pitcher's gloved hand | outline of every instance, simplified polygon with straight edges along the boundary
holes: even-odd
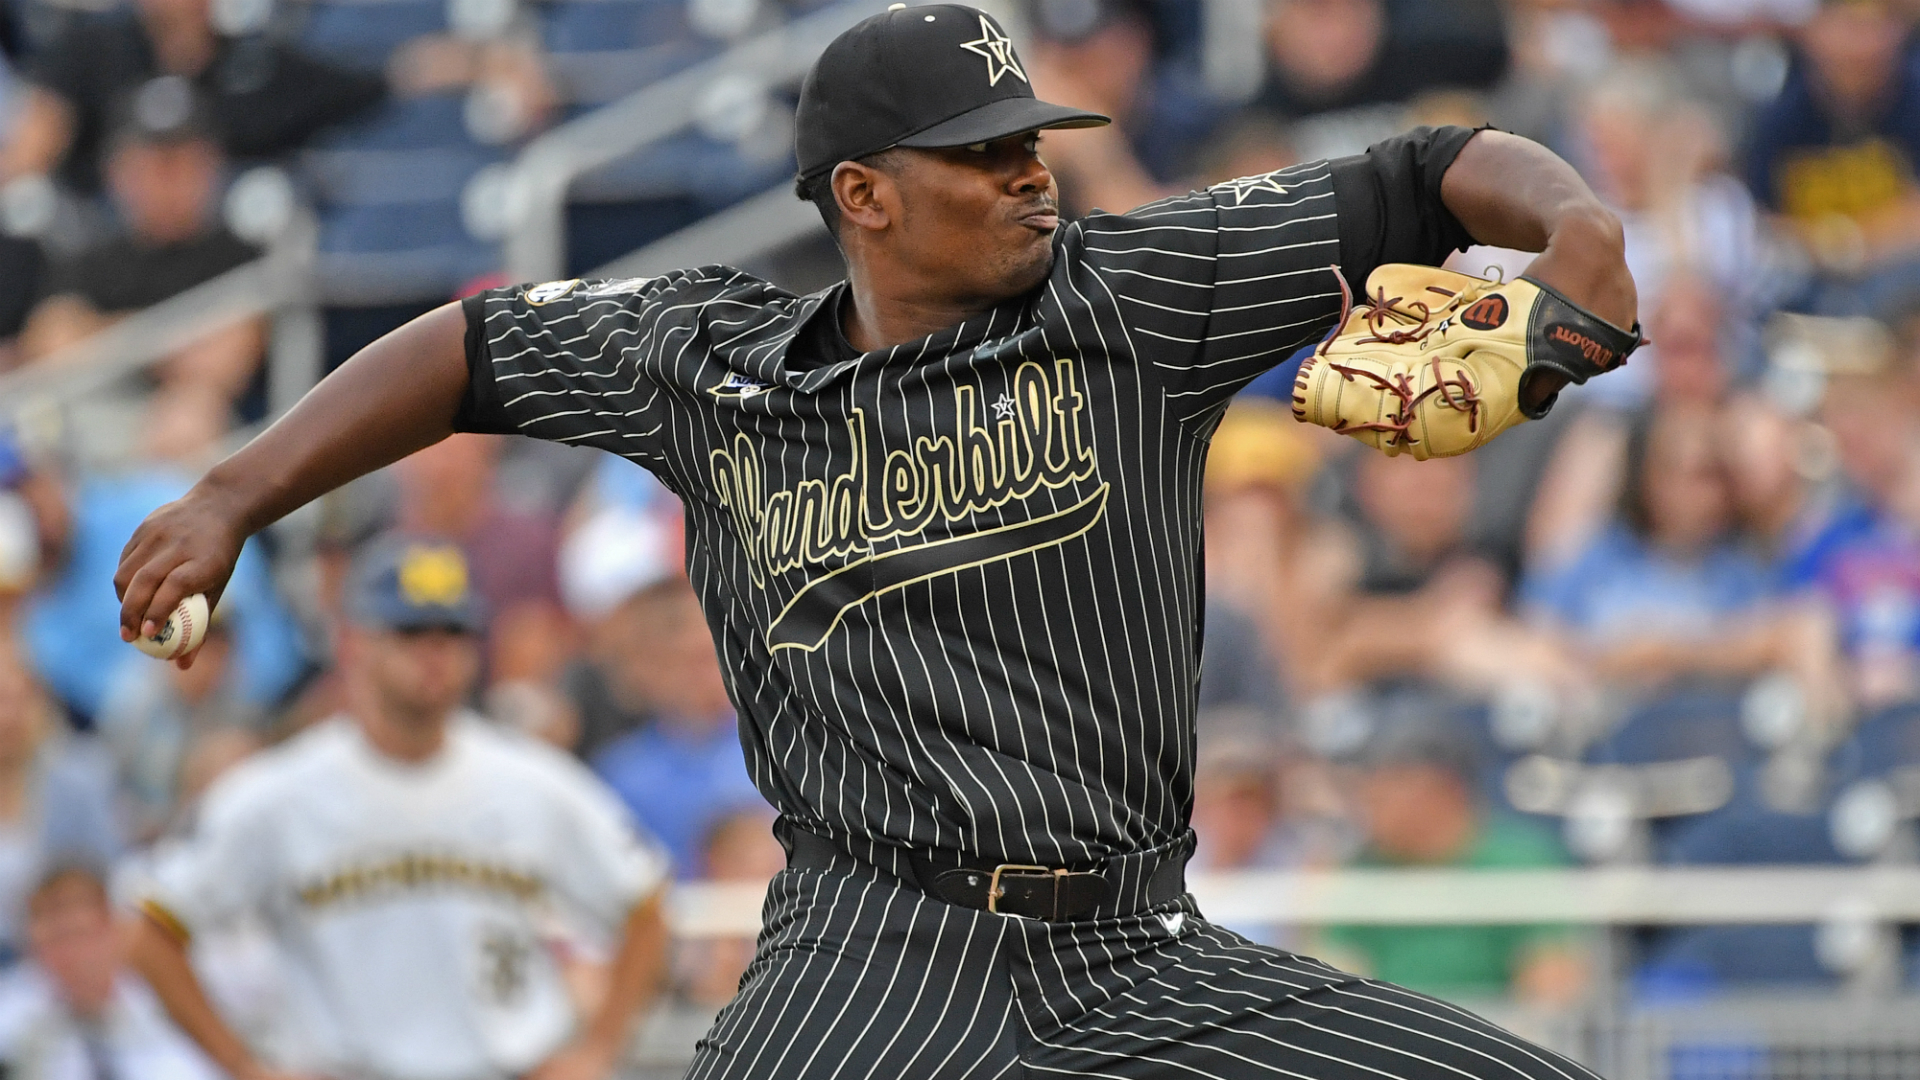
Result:
[[[1483,445],[1504,429],[1547,414],[1555,397],[1530,410],[1523,405],[1521,391],[1530,377],[1552,370],[1576,384],[1621,365],[1641,341],[1638,326],[1624,331],[1587,311],[1552,288],[1525,277],[1502,283],[1422,265],[1385,263],[1368,276],[1366,303],[1350,305],[1338,330],[1304,361],[1294,384],[1293,407],[1296,418],[1348,434],[1392,456],[1411,452],[1417,459],[1462,454]]]

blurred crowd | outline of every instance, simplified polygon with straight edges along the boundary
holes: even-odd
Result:
[[[1034,0],[1024,5],[1027,71],[1045,96],[1114,115],[1113,129],[1048,134],[1043,150],[1076,214],[1341,153],[1417,123],[1491,124],[1541,140],[1567,157],[1623,219],[1649,344],[1622,371],[1566,394],[1553,414],[1464,459],[1387,458],[1290,418],[1290,386],[1252,385],[1216,433],[1206,486],[1208,609],[1195,817],[1199,872],[1341,866],[1536,867],[1582,864],[1862,864],[1920,857],[1920,163],[1920,11],[1884,0],[1265,0],[1253,74],[1234,77],[1195,0]],[[130,465],[74,460],[22,428],[0,440],[0,952],[81,1015],[116,963],[104,903],[115,872],[191,826],[199,793],[228,768],[341,708],[334,633],[353,553],[391,533],[457,543],[488,615],[470,701],[491,723],[577,754],[665,847],[681,880],[764,881],[783,861],[748,778],[708,631],[683,572],[677,501],[641,469],[599,451],[461,435],[342,490],[250,544],[197,663],[185,671],[143,659],[119,641],[111,577],[122,544],[145,513],[182,492],[236,427],[258,416],[267,324],[249,319],[188,344],[143,378]],[[87,333],[256,258],[272,237],[248,229],[244,180],[276,168],[319,217],[323,271],[408,283],[381,305],[344,285],[330,294],[330,355],[500,272],[498,246],[458,212],[468,178],[549,125],[635,89],[791,12],[744,0],[355,0],[138,0],[130,5],[7,0],[0,95],[0,370],[54,362]],[[1601,992],[1589,936],[1571,927],[1353,927],[1242,931],[1437,994],[1569,1004]],[[570,211],[581,250],[607,257],[789,175],[782,90],[732,115],[586,184]],[[1813,926],[1640,931],[1612,965],[1632,994],[1662,999],[1761,986],[1920,985],[1920,932],[1883,942]],[[704,1006],[727,999],[751,946],[731,941],[679,952],[673,993]],[[352,237],[400,232],[437,213],[386,189],[454,202],[461,243],[360,251]],[[1473,274],[1519,275],[1524,253],[1476,247],[1451,264]],[[241,941],[229,949],[234,983],[250,988],[271,972]],[[472,155],[435,141],[444,104]],[[0,992],[0,1057],[19,1028]]]

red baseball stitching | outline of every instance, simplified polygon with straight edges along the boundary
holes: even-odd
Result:
[[[169,654],[168,659],[175,658],[183,652],[193,636],[193,625],[190,606],[183,601],[176,613],[176,617],[179,621],[182,634],[180,647],[175,649],[173,653]]]

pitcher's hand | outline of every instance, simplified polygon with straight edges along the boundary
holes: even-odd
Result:
[[[222,505],[218,497],[197,487],[185,496],[154,511],[137,529],[124,548],[113,583],[122,602],[121,635],[126,642],[156,632],[180,601],[195,593],[205,593],[210,606],[216,605],[233,571],[247,532],[236,513]],[[182,669],[191,666],[193,653],[174,660]]]

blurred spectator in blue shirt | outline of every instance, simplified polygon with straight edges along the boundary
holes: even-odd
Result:
[[[690,582],[679,567],[680,544],[675,519],[617,504],[599,509],[578,526],[561,550],[560,575],[568,606],[586,626],[586,656],[563,680],[582,721],[576,749],[669,850],[681,878],[700,876],[702,843],[720,818],[745,806],[764,813],[767,805],[748,778],[739,732],[708,626]]]
[[[1920,698],[1920,531],[1913,522],[1916,473],[1912,446],[1917,432],[1914,405],[1900,379],[1882,374],[1842,376],[1829,382],[1821,415],[1834,437],[1847,488],[1822,530],[1782,572],[1786,587],[1803,589],[1824,600],[1837,620],[1841,642],[1851,666],[1851,685],[1858,702],[1869,709]]]
[[[642,824],[666,845],[682,878],[700,874],[700,847],[709,829],[725,814],[742,806],[765,807],[747,773],[739,733],[707,625],[689,581],[676,573],[636,596],[650,642],[643,653],[650,720],[644,727],[615,739],[591,758],[594,769],[628,805]]]
[[[29,658],[43,679],[83,726],[92,724],[121,666],[154,663],[121,641],[113,578],[124,543],[149,512],[185,493],[226,420],[224,407],[189,393],[180,397],[161,395],[150,405],[143,447],[150,464],[126,472],[84,474],[71,484],[71,537],[66,562],[29,602],[21,629]],[[235,628],[234,687],[239,699],[263,707],[277,702],[303,673],[306,662],[301,632],[279,597],[257,539],[248,542],[220,603]]]
[[[721,816],[740,808],[766,805],[748,777],[734,715],[729,710],[700,716],[657,715],[653,723],[608,745],[591,764],[648,830],[657,836],[672,856],[677,876],[686,880],[700,876],[702,837]]]
[[[1712,280],[1689,268],[1674,267],[1659,298],[1643,299],[1641,308],[1648,334],[1662,343],[1659,350],[1649,350],[1645,366],[1637,353],[1633,364],[1639,368],[1640,388],[1629,395],[1576,396],[1562,405],[1572,413],[1528,512],[1527,560],[1537,573],[1561,565],[1586,552],[1615,521],[1629,476],[1625,461],[1630,432],[1639,408],[1677,410],[1711,423],[1731,383],[1727,350],[1731,324],[1738,321]]]
[[[1771,572],[1777,591],[1790,593],[1806,584],[1807,563],[1839,515],[1854,506],[1831,477],[1833,435],[1809,420],[1791,415],[1760,393],[1743,393],[1733,398],[1723,411],[1720,423],[1743,530],[1752,548]]]
[[[1674,408],[1638,417],[1628,436],[1619,516],[1567,564],[1537,567],[1523,584],[1523,603],[1544,621],[1562,630],[1582,647],[1596,675],[1653,688],[1683,677],[1745,677],[1801,662],[1804,641],[1788,628],[1797,622],[1765,608],[1773,592],[1771,575],[1737,540],[1731,483],[1710,410]]]

